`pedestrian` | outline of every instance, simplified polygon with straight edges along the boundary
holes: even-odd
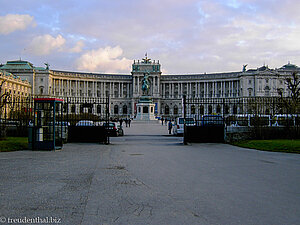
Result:
[[[173,127],[171,120],[170,120],[168,124],[169,135],[170,133],[171,135],[172,125]]]
[[[161,119],[161,123],[163,126],[163,123],[164,119],[162,117]]]
[[[122,118],[118,121],[120,122],[120,126],[122,127],[123,119]]]
[[[130,119],[129,117],[128,122],[129,127],[130,127],[131,121],[131,117]]]
[[[167,118],[165,118],[165,125],[167,125]]]
[[[128,118],[125,118],[125,122],[127,128],[128,125]]]

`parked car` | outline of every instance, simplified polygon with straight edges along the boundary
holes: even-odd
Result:
[[[95,126],[94,122],[89,120],[82,120],[78,122],[77,121],[76,126]]]
[[[119,132],[115,122],[110,122],[108,123],[103,123],[103,126],[106,127],[107,131],[108,131],[108,135],[111,136],[118,136]]]
[[[177,118],[173,127],[173,134],[176,135],[183,135],[184,131],[184,118],[182,117],[178,117],[180,118]],[[186,118],[186,126],[195,126],[195,120],[192,118]]]

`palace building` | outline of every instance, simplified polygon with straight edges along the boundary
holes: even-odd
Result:
[[[142,84],[145,74],[148,74],[149,88],[148,95],[150,96],[155,107],[155,115],[173,117],[180,116],[182,112],[182,99],[183,95],[196,98],[209,98],[213,99],[220,98],[261,97],[267,97],[278,96],[278,90],[281,89],[285,96],[290,95],[284,80],[295,71],[300,72],[300,68],[295,65],[289,63],[277,69],[271,69],[265,66],[255,69],[246,69],[246,64],[241,71],[221,73],[187,74],[168,75],[161,72],[161,65],[159,61],[149,59],[146,55],[145,59],[133,61],[131,74],[113,74],[91,73],[53,70],[46,64],[46,68],[33,66],[30,62],[20,60],[14,61],[9,61],[0,67],[0,70],[5,71],[28,81],[31,85],[31,94],[37,96],[67,98],[81,97],[92,98],[99,98],[110,97],[110,112],[111,116],[126,117],[135,117],[137,113],[137,105],[142,95]]]
[[[5,95],[3,94],[7,93],[10,99],[13,100],[18,99],[25,98],[31,95],[32,94],[31,85],[27,80],[24,80],[17,76],[5,71],[0,71],[0,83],[1,87],[0,91],[0,96]]]

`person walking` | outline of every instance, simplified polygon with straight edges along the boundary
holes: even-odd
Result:
[[[171,119],[168,124],[169,135],[170,134],[171,134],[172,127],[173,125],[171,121]]]
[[[128,118],[125,118],[125,122],[127,128],[128,125]]]
[[[164,119],[162,117],[161,119],[161,123],[163,126],[163,123]]]
[[[131,117],[130,119],[129,117],[128,122],[129,127],[130,127],[131,121]]]

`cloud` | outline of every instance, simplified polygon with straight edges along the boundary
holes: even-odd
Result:
[[[73,48],[69,49],[70,54],[71,53],[79,53],[83,50],[82,49],[85,45],[83,41],[84,40],[79,40],[79,42],[78,40],[76,44]]]
[[[120,58],[123,53],[123,51],[119,46],[113,47],[107,46],[107,47],[89,51],[82,55],[77,61],[77,69],[80,70],[94,72],[99,71],[107,73],[124,72],[128,73],[130,71],[130,67],[133,61],[125,58],[126,57]]]
[[[55,50],[61,51],[66,41],[61,35],[57,35],[57,37],[54,37],[48,34],[44,35],[43,35],[35,37],[32,41],[29,46],[29,49],[33,54],[38,55],[47,55],[54,51]]]
[[[5,15],[7,16],[0,16],[0,34],[2,34],[6,35],[18,30],[25,30],[26,28],[30,26],[34,27],[36,25],[33,17],[29,15],[10,14]]]

